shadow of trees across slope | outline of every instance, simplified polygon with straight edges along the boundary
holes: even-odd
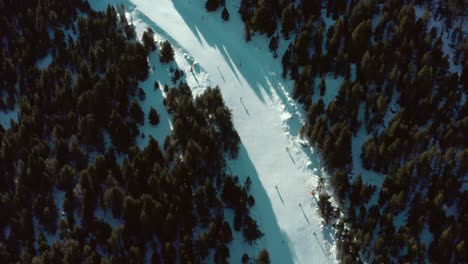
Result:
[[[292,85],[282,79],[281,74],[282,70],[279,63],[271,63],[272,57],[272,53],[268,50],[268,46],[262,41],[258,43],[254,39],[249,43],[245,43],[242,24],[238,23],[237,10],[232,3],[227,3],[229,11],[237,16],[231,15],[231,20],[224,23],[219,15],[219,11],[214,13],[194,14],[193,10],[188,8],[187,4],[181,1],[172,1],[174,7],[190,29],[201,45],[207,45],[215,49],[223,55],[225,63],[230,67],[230,72],[225,73],[223,72],[226,82],[237,82],[242,89],[242,79],[252,88],[256,95],[263,103],[267,103],[267,98],[271,101],[278,100],[285,108],[286,112],[293,113],[300,117],[302,110],[289,96],[292,91]],[[208,23],[211,24],[218,23],[231,33],[221,35],[219,31],[204,25]],[[300,123],[300,118],[295,118],[298,124],[292,123],[292,128],[290,132],[296,135],[302,125]],[[286,46],[282,46],[278,51],[280,55],[285,50]],[[250,63],[248,62],[254,54],[256,63]],[[225,39],[221,36],[230,36]]]
[[[273,261],[272,263],[295,263],[295,258],[292,254],[287,237],[278,225],[275,215],[273,211],[271,202],[260,180],[256,169],[250,158],[245,147],[241,142],[238,159],[229,161],[227,168],[228,172],[239,177],[239,181],[243,184],[249,176],[252,182],[251,191],[255,199],[255,204],[252,210],[252,216],[258,223],[262,232],[266,235],[259,240],[259,246],[267,248]],[[244,246],[240,244],[233,244],[231,247],[231,261],[237,262],[245,251],[253,254],[258,253],[258,249],[254,251],[249,250]]]
[[[239,87],[239,89],[252,89],[256,96],[265,104],[275,100],[285,106],[284,113],[293,113],[297,118],[288,120],[286,125],[289,134],[296,137],[301,126],[301,120],[302,110],[289,97],[291,86],[281,79],[280,74],[281,70],[278,63],[271,64],[271,53],[251,51],[246,54],[256,54],[262,62],[270,62],[266,64],[258,63],[250,64],[235,56],[244,54],[245,49],[260,49],[252,43],[245,44],[243,37],[243,28],[239,26],[239,30],[236,34],[240,41],[229,41],[229,39],[222,39],[216,36],[220,32],[211,32],[209,27],[198,25],[198,23],[208,23],[206,16],[204,21],[195,22],[194,16],[184,3],[173,1],[172,3],[194,35],[202,45],[207,45],[222,54],[226,63],[231,71],[221,73],[226,77],[226,82],[237,82],[241,86],[246,83],[249,88]],[[238,159],[230,162],[233,173],[239,177],[242,183],[248,175],[252,181],[252,193],[255,197],[257,203],[252,209],[252,215],[257,221],[261,229],[265,233],[265,237],[260,240],[256,251],[249,251],[250,257],[262,247],[266,247],[275,263],[293,263],[298,261],[293,254],[286,236],[277,223],[271,202],[261,182],[256,168],[248,154],[245,146],[241,145]],[[133,13],[156,32],[170,41],[172,45],[183,50],[174,38],[139,10]],[[247,247],[235,244],[231,246],[231,261],[237,261]],[[319,163],[317,154],[307,149],[302,150],[306,155],[310,155],[314,166]],[[124,3],[131,12],[136,6],[128,1],[124,1]],[[216,68],[209,72],[216,75]],[[232,7],[230,13],[237,12]],[[221,24],[221,18],[215,16]],[[268,49],[265,44],[262,49]],[[223,82],[218,84],[223,88]],[[152,87],[150,81],[147,86]],[[331,241],[331,238],[326,240]]]

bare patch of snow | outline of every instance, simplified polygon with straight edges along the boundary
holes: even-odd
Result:
[[[19,112],[19,107],[17,103],[13,110],[8,111],[6,112],[0,111],[0,124],[4,127],[2,128],[7,129],[11,127],[11,120],[12,120],[17,123],[18,122]]]
[[[40,70],[47,68],[51,63],[52,61],[52,55],[53,54],[49,53],[47,55],[42,58],[39,59],[36,63],[36,67]]]

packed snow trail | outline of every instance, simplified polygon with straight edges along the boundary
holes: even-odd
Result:
[[[227,1],[227,7],[231,15],[229,22],[223,22],[220,15],[221,10],[209,14],[203,9],[205,1],[161,0],[132,0],[122,2],[126,5],[139,36],[148,26],[155,30],[155,39],[168,39],[176,50],[176,62],[181,69],[185,70],[186,80],[196,95],[209,85],[219,85],[227,106],[233,111],[233,121],[241,139],[240,154],[238,159],[229,162],[227,170],[238,175],[242,182],[248,175],[252,180],[252,193],[257,201],[251,211],[265,235],[254,248],[244,244],[241,235],[235,236],[235,240],[231,245],[230,263],[239,263],[243,253],[247,252],[254,258],[261,248],[265,248],[269,251],[272,263],[335,263],[335,248],[333,236],[327,228],[323,228],[316,207],[316,203],[309,193],[316,186],[317,176],[323,173],[318,156],[312,148],[301,145],[298,134],[303,114],[301,107],[290,98],[292,82],[282,80],[280,59],[274,59],[268,48],[268,39],[263,36],[253,36],[252,41],[247,44],[244,39],[244,28],[237,11],[240,1]],[[107,1],[97,1],[91,2],[93,8],[102,10],[106,7]],[[287,44],[283,40],[277,54],[283,54]],[[120,1],[109,0],[111,4],[120,4]],[[199,69],[193,69],[194,65],[199,65]],[[153,85],[149,82],[142,85]],[[155,62],[149,61],[153,67]]]

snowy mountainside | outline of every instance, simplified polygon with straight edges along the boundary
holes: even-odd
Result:
[[[151,1],[137,0],[124,2],[139,37],[148,26],[153,29],[157,40],[169,39],[175,50],[175,59],[179,68],[185,71],[186,79],[195,96],[208,86],[220,85],[227,106],[233,111],[233,121],[241,139],[241,148],[239,158],[228,163],[228,171],[238,175],[242,182],[248,175],[252,180],[252,193],[256,199],[256,204],[251,211],[265,235],[258,243],[256,251],[264,247],[269,251],[273,263],[333,263],[335,243],[332,233],[323,227],[310,191],[315,188],[318,176],[324,174],[318,155],[314,149],[302,145],[298,136],[304,113],[291,97],[292,82],[282,80],[280,60],[272,58],[264,38],[256,36],[248,43],[244,42],[241,19],[235,12],[238,3],[227,3],[232,18],[227,22],[222,22],[219,12],[207,14],[203,8],[203,4],[193,1],[174,1],[166,0],[155,3]],[[235,237],[231,247],[231,262],[237,262],[248,248],[241,237]],[[90,4],[95,9],[102,10],[109,4],[120,4],[116,1],[95,1]],[[141,84],[144,89],[151,88],[152,82],[148,81]],[[282,43],[279,51],[285,51],[287,43]],[[154,72],[150,72],[150,78],[159,71],[158,67]]]

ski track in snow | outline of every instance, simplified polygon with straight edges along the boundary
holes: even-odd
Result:
[[[226,105],[233,111],[233,121],[241,139],[239,159],[228,161],[227,171],[239,176],[242,184],[248,175],[253,181],[251,192],[257,201],[251,212],[253,217],[258,223],[265,236],[251,246],[245,243],[240,233],[235,232],[231,250],[230,262],[239,263],[243,253],[247,252],[250,257],[255,257],[261,248],[266,248],[269,252],[273,263],[335,263],[335,242],[331,231],[323,227],[312,197],[308,194],[316,185],[318,175],[324,174],[318,156],[313,148],[303,146],[298,136],[304,114],[301,106],[296,104],[290,95],[293,82],[282,80],[280,59],[274,59],[268,49],[268,39],[263,36],[254,35],[249,43],[244,42],[243,26],[237,11],[238,1],[233,1],[226,4],[232,18],[227,22],[223,22],[220,15],[221,10],[210,14],[205,11],[203,1],[179,1],[161,0],[156,3],[149,0],[115,1],[90,1],[93,9],[104,10],[108,4],[124,4],[129,12],[139,37],[148,26],[155,32],[155,40],[169,39],[175,50],[175,61],[179,68],[185,71],[184,78],[192,88],[194,95],[200,94],[208,86],[220,86]],[[148,80],[139,84],[146,91],[146,104],[161,100],[159,95],[155,96],[151,94],[153,84],[156,79],[171,86],[170,80],[160,79],[168,73],[159,74],[167,68],[156,67],[155,72],[151,71]],[[145,135],[152,134],[161,143],[165,136],[150,130],[150,126],[143,128]],[[289,43],[282,41],[277,54],[282,54]],[[150,68],[156,65],[156,57],[150,55]],[[162,121],[167,113],[161,109],[157,109]],[[151,105],[142,105],[146,114]],[[146,140],[139,140],[138,144],[144,146]],[[190,69],[194,62],[196,66],[192,74]],[[162,134],[171,132],[166,128]]]

